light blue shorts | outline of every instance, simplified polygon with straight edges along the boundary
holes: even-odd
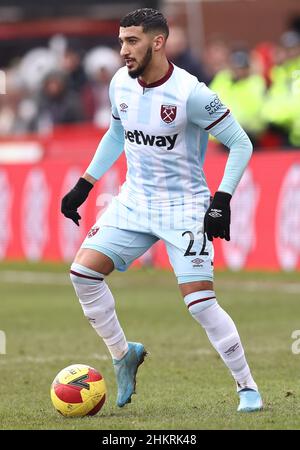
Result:
[[[168,208],[151,211],[146,207],[139,205],[133,208],[124,205],[116,197],[91,229],[81,247],[97,250],[111,258],[117,270],[124,271],[129,267],[132,262],[144,254],[154,244],[161,239],[164,243],[171,263],[179,284],[197,281],[213,281],[213,262],[214,252],[212,242],[208,241],[203,233],[203,218],[207,205],[195,205],[182,208],[182,205],[172,205],[172,215]]]

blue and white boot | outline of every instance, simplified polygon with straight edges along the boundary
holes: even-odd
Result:
[[[240,402],[237,411],[240,412],[252,412],[259,411],[263,409],[263,404],[261,396],[259,392],[252,389],[246,388],[239,391],[238,394],[240,398]]]
[[[120,360],[113,359],[114,370],[116,375],[118,388],[117,404],[119,407],[123,407],[126,404],[131,402],[131,397],[134,392],[135,394],[136,380],[136,376],[138,368],[143,362],[145,357],[147,353],[142,343],[128,342],[128,351],[124,357]]]

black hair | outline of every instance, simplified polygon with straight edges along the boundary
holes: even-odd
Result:
[[[135,10],[129,13],[120,20],[120,27],[143,26],[143,32],[147,33],[149,31],[160,31],[164,33],[167,39],[169,35],[169,29],[167,21],[163,14],[157,10],[150,8],[143,8]]]

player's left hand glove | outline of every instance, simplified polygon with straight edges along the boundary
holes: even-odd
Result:
[[[228,241],[230,240],[230,201],[232,196],[228,193],[217,191],[214,196],[212,202],[209,207],[204,217],[204,231],[207,235],[208,240],[211,241],[215,238],[219,237]]]

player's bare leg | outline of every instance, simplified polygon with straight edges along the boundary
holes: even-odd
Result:
[[[90,269],[103,274],[104,275],[108,275],[114,270],[114,266],[113,262],[109,257],[98,251],[91,249],[81,248],[77,253],[74,260],[74,263],[80,264]]]
[[[211,343],[217,351],[232,374],[237,384],[237,388],[240,398],[240,403],[237,411],[246,412],[257,411],[262,409],[262,401],[255,382],[252,376],[246,360],[243,347],[238,332],[234,323],[230,317],[220,306],[217,302],[212,281],[198,281],[178,285],[180,289],[190,313],[199,324],[204,328]]]
[[[115,309],[115,302],[113,296],[104,279],[104,276],[109,275],[114,269],[114,263],[109,257],[97,250],[83,248],[79,250],[71,267],[71,279],[84,313],[87,318],[97,333],[103,340],[110,352],[112,357],[118,385],[118,394],[117,403],[120,407],[131,401],[131,396],[135,391],[137,369],[144,359],[146,352],[144,347],[141,343],[127,342],[126,338],[118,320]]]

